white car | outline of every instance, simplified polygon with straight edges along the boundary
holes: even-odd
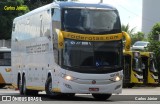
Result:
[[[148,46],[149,42],[143,41],[138,41],[134,43],[132,47],[132,50],[143,50]]]

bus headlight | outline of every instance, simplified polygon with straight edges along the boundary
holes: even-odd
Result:
[[[115,81],[120,81],[121,78],[118,76],[116,76],[115,79]]]
[[[62,78],[64,78],[66,80],[75,80],[77,79],[69,75],[63,74],[62,73]]]
[[[117,75],[115,76],[111,79],[109,79],[116,82],[121,80],[122,78],[122,76]]]
[[[72,77],[68,75],[69,76],[65,76],[65,79],[68,80],[72,80]]]

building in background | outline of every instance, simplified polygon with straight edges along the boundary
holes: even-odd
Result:
[[[143,4],[142,15],[142,33],[143,31],[146,35],[145,36],[146,38],[149,32],[150,32],[152,28],[155,23],[160,22],[160,0],[143,0]]]

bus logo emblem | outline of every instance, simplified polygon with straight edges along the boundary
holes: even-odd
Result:
[[[96,81],[94,80],[93,79],[92,84],[96,84]]]

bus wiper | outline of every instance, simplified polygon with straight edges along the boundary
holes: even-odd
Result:
[[[86,31],[83,27],[79,26],[75,26],[77,27],[71,27],[74,29],[79,30],[85,32]]]

